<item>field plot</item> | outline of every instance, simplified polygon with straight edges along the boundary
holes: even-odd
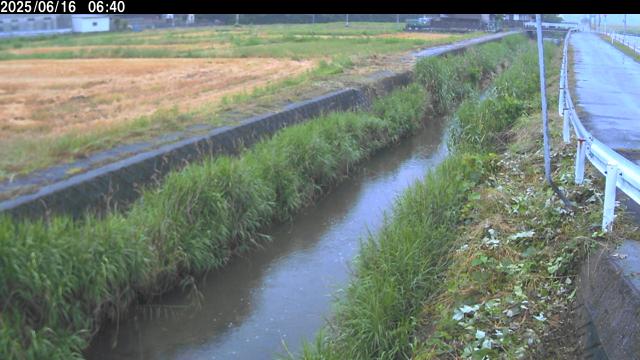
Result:
[[[29,39],[12,39],[0,41],[0,143],[0,181],[33,170],[87,156],[91,153],[119,144],[143,139],[197,123],[222,124],[221,112],[236,109],[266,97],[282,97],[292,99],[319,84],[346,75],[358,76],[387,66],[398,66],[389,59],[413,49],[451,42],[478,35],[427,34],[403,33],[397,24],[355,23],[349,28],[336,24],[219,27],[63,36]]]

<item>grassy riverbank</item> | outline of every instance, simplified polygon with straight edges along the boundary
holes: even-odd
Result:
[[[268,238],[260,232],[273,221],[284,221],[350,172],[362,160],[419,127],[426,110],[434,107],[442,109],[441,103],[453,98],[429,97],[429,91],[439,90],[432,85],[427,89],[420,83],[415,83],[375,102],[371,111],[336,113],[285,129],[236,157],[221,156],[190,165],[169,175],[159,187],[147,189],[128,212],[110,214],[100,219],[88,215],[82,222],[55,216],[45,221],[14,221],[6,217],[0,217],[0,300],[3,311],[0,320],[0,357],[24,359],[37,358],[65,359],[79,357],[102,321],[121,316],[132,302],[145,300],[179,284],[191,284],[192,275],[221,267],[236,253],[252,247]],[[515,37],[498,44],[488,44],[459,56],[449,56],[437,61],[429,60],[424,64],[446,63],[453,66],[459,62],[477,65],[473,67],[458,67],[454,76],[464,90],[456,95],[457,100],[473,92],[485,80],[521,46],[523,38]],[[422,74],[421,83],[429,83],[430,77]],[[499,50],[507,59],[490,55]]]
[[[456,113],[451,139],[452,156],[401,197],[380,234],[366,241],[354,266],[354,277],[344,296],[336,305],[335,317],[327,330],[319,334],[314,344],[305,345],[302,357],[308,359],[367,359],[482,357],[484,353],[499,356],[514,354],[527,339],[524,332],[504,333],[516,340],[486,350],[492,318],[485,318],[484,327],[472,327],[451,320],[467,319],[473,325],[475,305],[496,292],[506,297],[502,305],[490,309],[512,306],[507,297],[520,296],[535,287],[537,283],[519,275],[523,271],[534,272],[534,253],[557,255],[538,269],[551,271],[540,278],[554,277],[576,261],[574,252],[561,256],[569,245],[544,247],[549,240],[563,241],[567,233],[543,231],[566,225],[567,230],[588,223],[589,215],[575,225],[567,221],[565,212],[542,179],[538,137],[535,114],[539,105],[537,53],[534,42],[530,42],[516,57],[511,66],[496,79],[487,97],[465,101]],[[520,257],[512,254],[502,262],[479,250],[496,249],[510,238],[521,245],[536,238],[534,248]],[[547,44],[546,51],[549,79],[557,78],[560,48]],[[513,227],[508,230],[492,225],[492,216],[499,212]],[[522,151],[523,167],[506,162],[511,151]],[[505,170],[528,173],[530,177],[502,178]],[[513,198],[506,197],[504,188],[507,183],[512,185]],[[505,268],[511,281],[499,282]],[[568,185],[570,179],[564,171],[562,185]],[[526,258],[528,268],[514,261]],[[533,348],[525,348],[523,352],[531,354]],[[486,199],[488,190],[495,196]],[[528,224],[539,221],[534,229]],[[522,279],[526,285],[513,283]],[[537,202],[528,202],[535,197]]]

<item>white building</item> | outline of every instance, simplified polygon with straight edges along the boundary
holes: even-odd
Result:
[[[37,36],[57,34],[71,32],[71,22],[70,15],[38,14],[14,14],[8,15],[4,14],[0,16],[0,38],[10,37]]]
[[[72,26],[73,32],[79,33],[98,32],[104,32],[110,30],[110,20],[108,16],[104,15],[72,15]]]

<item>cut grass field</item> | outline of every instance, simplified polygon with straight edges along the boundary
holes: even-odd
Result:
[[[397,60],[406,51],[473,37],[481,34],[409,34],[402,32],[399,24],[379,23],[354,23],[348,29],[341,23],[308,25],[276,25],[202,28],[120,33],[65,35],[44,38],[0,40],[0,100],[0,181],[55,164],[68,162],[117,145],[147,139],[165,132],[185,129],[189,125],[204,123],[216,126],[223,125],[226,111],[251,113],[255,108],[301,97],[308,93],[318,93],[341,86],[340,78],[357,79],[370,72],[382,69],[398,69],[405,65]]]

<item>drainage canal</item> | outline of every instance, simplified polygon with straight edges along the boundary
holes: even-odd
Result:
[[[439,164],[447,155],[445,121],[428,119],[425,128],[398,144],[388,148],[367,161],[357,173],[337,186],[316,204],[307,208],[289,223],[274,226],[269,232],[273,241],[232,261],[223,269],[209,274],[196,284],[202,296],[196,310],[182,311],[193,307],[193,292],[176,291],[163,296],[159,304],[141,306],[125,321],[108,326],[96,339],[86,355],[90,359],[267,359],[286,352],[284,345],[295,354],[304,340],[312,340],[330,315],[333,300],[349,282],[349,264],[358,251],[360,241],[381,228],[385,212],[390,214],[395,198],[414,182],[424,177],[428,170]]]

